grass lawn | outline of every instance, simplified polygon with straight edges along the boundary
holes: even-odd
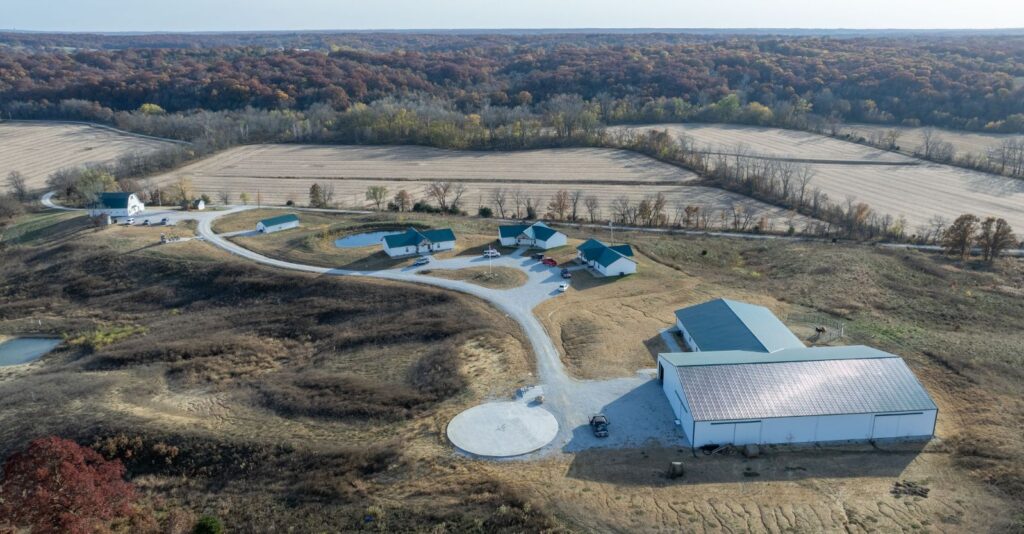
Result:
[[[508,289],[520,287],[526,283],[528,279],[527,275],[519,269],[504,267],[494,267],[490,269],[486,267],[472,267],[461,269],[425,269],[418,273],[435,277],[470,282],[482,286],[495,289]]]

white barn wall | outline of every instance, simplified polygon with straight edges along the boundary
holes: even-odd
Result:
[[[676,419],[680,420],[680,425],[686,438],[691,442],[693,441],[693,419],[675,367],[663,361],[659,357],[659,376],[663,377],[662,382],[662,388],[669,402]]]
[[[802,417],[769,418],[760,420],[760,432],[756,441],[736,439],[736,425],[753,421],[743,420],[723,422],[695,422],[691,446],[695,448],[711,444],[725,444],[742,445],[750,443],[766,444],[815,443],[863,441],[874,439],[908,439],[930,437],[933,433],[936,415],[935,409],[930,411],[893,414],[850,414]],[[876,417],[884,418],[888,423],[893,417],[898,423],[897,432],[879,436],[872,435]]]
[[[499,241],[502,246],[509,247],[515,247],[517,244],[517,237],[499,237]]]
[[[257,231],[264,233],[272,233],[288,229],[295,228],[299,226],[299,221],[290,221],[285,223],[269,226],[265,226],[261,221],[257,225]]]

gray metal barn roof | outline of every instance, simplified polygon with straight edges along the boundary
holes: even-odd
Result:
[[[776,354],[748,353],[745,358],[750,363],[729,363],[741,356],[734,353],[722,363],[695,363],[677,366],[676,370],[695,421],[746,420],[768,418],[868,413],[887,413],[938,409],[927,392],[901,358],[895,355],[879,356],[880,351],[866,347],[834,347],[840,351],[829,351],[833,346],[816,349],[803,349],[810,352],[803,361],[791,353],[786,361],[776,361]]]
[[[702,351],[717,351],[736,350],[762,352],[771,352],[791,348],[804,348],[803,344],[771,311],[764,307],[726,299],[717,299],[678,310],[675,315]]]

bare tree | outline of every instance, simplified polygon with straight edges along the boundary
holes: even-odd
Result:
[[[462,183],[457,183],[451,188],[452,196],[450,204],[450,210],[453,212],[457,212],[460,208],[462,198],[467,191],[467,186]]]
[[[584,203],[588,216],[590,222],[592,223],[596,222],[600,214],[600,204],[599,199],[595,196],[591,195],[584,198]]]
[[[23,203],[28,197],[28,190],[25,177],[19,171],[11,171],[7,177],[7,184],[14,198]]]
[[[452,191],[453,183],[446,181],[434,181],[429,183],[426,189],[427,196],[435,201],[442,212],[449,212],[449,197]]]
[[[570,198],[569,193],[565,190],[558,190],[553,196],[551,200],[548,204],[548,209],[550,214],[560,220],[565,220],[565,214],[570,210]]]
[[[403,212],[408,211],[412,206],[412,197],[405,189],[398,191],[393,200],[394,204],[398,211]]]
[[[334,206],[335,189],[334,181],[327,181],[322,187],[322,192],[323,200],[325,207]]]
[[[505,207],[508,201],[506,192],[504,188],[499,187],[492,190],[491,195],[491,200],[495,207],[497,208],[500,218],[505,218]]]
[[[229,205],[231,202],[231,193],[226,190],[221,190],[218,194],[218,199],[222,205]]]
[[[584,191],[577,189],[572,192],[570,196],[570,200],[571,210],[570,220],[575,221],[579,220],[579,203],[583,197]]]
[[[797,196],[797,208],[803,207],[807,193],[807,189],[815,173],[809,165],[801,165],[797,170],[795,176]]]
[[[521,214],[525,203],[525,195],[522,189],[518,188],[514,188],[511,193],[514,209],[514,218],[521,218]]]
[[[377,210],[382,210],[387,199],[388,189],[384,186],[369,186],[366,191],[365,196],[366,199],[372,202]]]
[[[990,263],[994,262],[1003,251],[1013,246],[1016,241],[1016,237],[1007,221],[1001,218],[988,217],[981,223],[977,238],[978,244],[982,251],[984,260]]]
[[[963,262],[969,257],[971,248],[978,225],[979,221],[977,217],[971,214],[964,214],[960,216],[944,231],[942,240],[943,246],[949,254],[954,254],[959,256]]]

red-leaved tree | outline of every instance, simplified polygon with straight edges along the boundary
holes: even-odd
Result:
[[[15,527],[30,527],[33,533],[58,533],[85,534],[102,530],[114,520],[131,516],[137,496],[134,487],[124,479],[124,467],[119,460],[108,461],[91,449],[80,446],[72,441],[55,437],[49,437],[32,441],[25,451],[16,453],[7,459],[0,482],[0,527],[6,522]]]

